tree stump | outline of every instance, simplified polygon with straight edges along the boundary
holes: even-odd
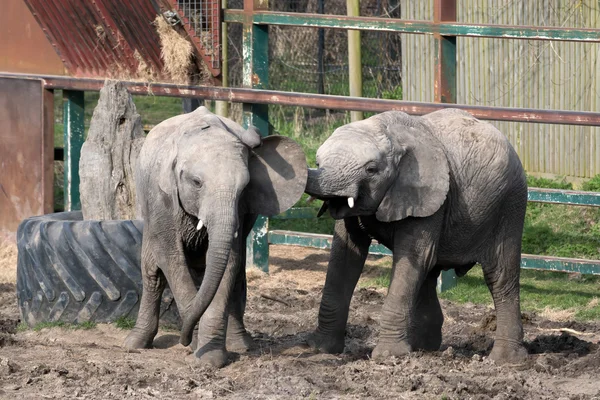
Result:
[[[101,220],[134,219],[141,218],[136,209],[136,201],[134,175],[136,161],[145,137],[140,117],[130,94],[120,82],[107,80],[101,90],[99,100],[92,117],[87,138],[81,149],[80,168],[80,196],[84,220]]]

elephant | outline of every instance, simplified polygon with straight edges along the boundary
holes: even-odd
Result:
[[[443,315],[436,291],[437,279],[442,270],[454,269],[461,277],[477,263],[481,263],[486,283],[493,297],[497,320],[496,336],[490,357],[498,363],[518,363],[526,359],[520,310],[519,286],[521,245],[527,199],[527,181],[520,159],[506,137],[492,125],[460,109],[446,108],[419,117],[396,111],[388,111],[337,128],[317,150],[316,167],[309,169],[306,193],[324,202],[320,214],[327,208],[335,221],[334,234],[316,329],[308,339],[308,344],[323,352],[342,353],[351,297],[363,268],[373,238],[390,249],[393,255],[391,279],[381,312],[379,339],[371,354],[375,360],[404,355],[414,350],[438,350],[442,340]]]
[[[281,136],[261,137],[257,128],[244,129],[234,121],[211,113],[205,106],[190,113],[176,116],[160,123],[149,132],[141,148],[135,171],[135,181],[138,210],[144,221],[142,248],[142,293],[136,325],[124,341],[125,348],[150,348],[158,331],[161,295],[167,283],[172,292],[182,320],[180,343],[195,348],[195,362],[219,368],[227,363],[229,351],[243,352],[252,346],[252,339],[246,330],[243,321],[246,299],[246,239],[259,215],[270,216],[283,212],[294,204],[304,192],[308,170],[305,156],[301,147],[291,139]],[[193,334],[197,328],[197,334],[193,342]]]

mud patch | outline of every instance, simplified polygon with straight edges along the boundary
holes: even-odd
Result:
[[[526,345],[530,354],[555,353],[562,353],[567,355],[574,354],[581,356],[589,354],[594,345],[591,343],[580,339],[567,333],[563,333],[559,336],[553,335],[540,335]]]
[[[178,343],[178,332],[159,331],[154,349],[129,352],[119,347],[128,332],[109,325],[98,325],[95,329],[75,331],[57,328],[20,332],[15,329],[19,319],[13,284],[0,285],[0,333],[10,340],[0,347],[0,399],[67,398],[98,399],[114,398],[209,399],[294,399],[298,398],[381,399],[556,399],[560,398],[591,399],[600,397],[600,383],[596,377],[600,368],[600,329],[597,323],[552,322],[535,315],[524,315],[526,341],[530,354],[528,362],[519,368],[496,365],[487,358],[493,344],[495,321],[493,310],[486,306],[469,304],[458,305],[445,300],[441,301],[445,317],[441,351],[412,353],[408,356],[376,363],[369,359],[379,332],[378,322],[386,290],[369,287],[357,289],[352,300],[343,353],[338,355],[316,353],[306,345],[307,336],[315,329],[328,256],[328,252],[273,245],[271,249],[272,270],[267,277],[255,272],[249,282],[249,296],[246,309],[246,324],[257,344],[256,351],[232,356],[233,362],[219,370],[202,369],[186,358],[191,352]],[[364,279],[380,273],[382,259],[369,258]],[[566,328],[575,330],[578,334],[559,331]]]

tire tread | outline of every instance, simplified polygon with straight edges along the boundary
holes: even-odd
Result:
[[[64,212],[28,218],[20,224],[17,234],[18,257],[17,266],[17,297],[23,321],[32,326],[44,322],[57,322],[80,323],[89,321],[98,322],[111,322],[121,317],[136,318],[142,291],[142,277],[140,268],[143,222],[127,220],[83,221],[81,212]],[[171,291],[167,288],[163,294],[161,305],[161,322],[180,325],[179,315]]]

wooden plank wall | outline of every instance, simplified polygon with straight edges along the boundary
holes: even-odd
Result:
[[[459,104],[587,111],[599,111],[600,101],[600,44],[504,39],[470,38],[458,37],[457,42],[457,100]],[[529,173],[541,173],[582,178],[587,178],[600,173],[600,128],[505,122],[491,122],[508,136]],[[458,3],[458,22],[512,25],[558,26],[580,28],[600,28],[600,4],[592,0],[463,0]],[[404,100],[413,101],[433,101],[433,36],[402,34]],[[433,0],[418,1],[402,0],[402,19],[433,20]]]

